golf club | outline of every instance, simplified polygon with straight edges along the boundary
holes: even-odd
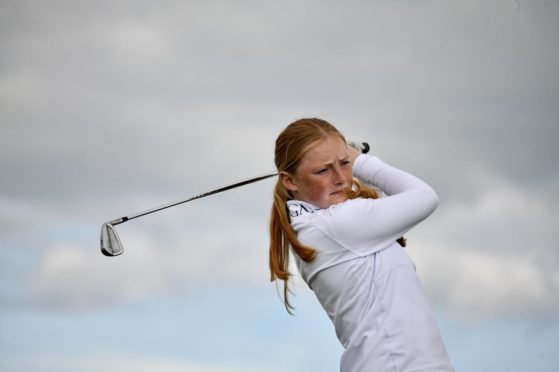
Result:
[[[118,225],[131,220],[172,207],[198,199],[246,185],[266,179],[277,175],[277,173],[273,173],[253,178],[201,194],[188,199],[170,203],[141,212],[127,216],[121,217],[107,222],[102,225],[100,241],[101,247],[101,252],[106,256],[112,257],[117,256],[123,253],[123,247],[118,235],[114,226]],[[370,148],[367,142],[360,143],[348,142],[349,145],[359,150],[363,153],[367,153]]]

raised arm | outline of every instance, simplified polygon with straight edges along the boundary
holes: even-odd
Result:
[[[374,156],[366,155],[359,155],[355,160],[353,167],[353,175],[366,183],[376,186],[385,192],[387,196],[379,199],[356,199],[332,207],[324,220],[325,232],[338,240],[350,250],[369,251],[374,247],[385,246],[392,243],[432,213],[438,205],[439,199],[433,188],[418,178],[406,172],[391,166]]]

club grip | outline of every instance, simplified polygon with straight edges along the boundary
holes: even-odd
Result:
[[[360,142],[350,141],[349,140],[348,145],[358,150],[363,154],[367,154],[369,152],[370,148],[369,144],[366,142]]]

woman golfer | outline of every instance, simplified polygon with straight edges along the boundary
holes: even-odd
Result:
[[[275,162],[280,177],[275,188],[270,225],[270,258],[271,280],[284,280],[284,302],[288,311],[293,309],[288,300],[288,269],[290,249],[294,252],[294,260],[302,277],[315,294],[335,326],[337,336],[344,348],[341,360],[341,372],[358,372],[409,371],[420,372],[453,371],[431,311],[415,271],[415,266],[401,247],[405,244],[402,235],[430,215],[438,205],[438,196],[430,186],[412,175],[388,165],[375,156],[364,155],[347,144],[342,134],[326,121],[314,118],[298,120],[290,124],[276,139]],[[364,183],[376,186],[387,195],[380,198],[374,189],[366,187]]]

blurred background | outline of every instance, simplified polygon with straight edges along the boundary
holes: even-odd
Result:
[[[559,220],[559,5],[555,0],[364,1],[302,0],[272,1],[51,1],[1,0],[0,11],[0,371],[189,371],[201,372],[264,371],[337,372],[342,351],[329,320],[305,284],[294,274],[295,317],[287,314],[267,271],[267,224],[274,178],[117,226],[125,251],[121,257],[107,258],[99,252],[99,231],[106,221],[273,171],[273,144],[278,133],[294,119],[317,116],[333,123],[350,139],[369,141],[375,155],[426,180],[438,191],[442,203],[433,216],[407,234],[409,255],[414,259],[456,371],[557,371],[559,367],[559,244],[554,234]]]

